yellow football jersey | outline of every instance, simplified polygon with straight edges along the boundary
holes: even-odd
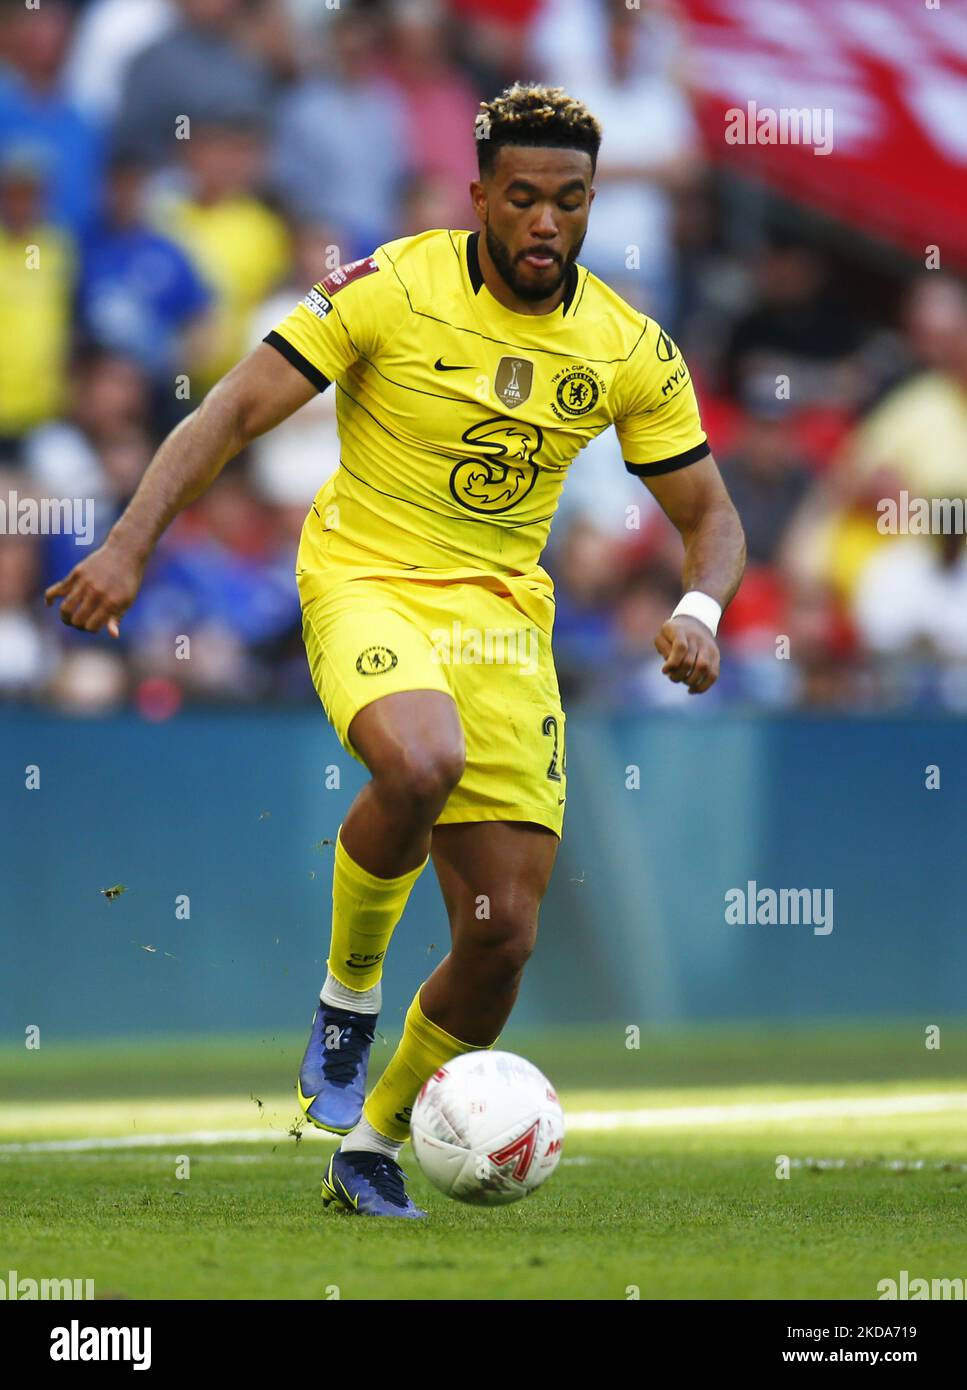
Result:
[[[549,631],[553,609],[553,585],[539,563],[569,464],[588,441],[614,423],[628,470],[646,477],[688,465],[709,453],[687,367],[670,337],[582,267],[571,268],[562,305],[547,315],[524,315],[505,308],[488,292],[479,267],[476,232],[437,230],[387,243],[370,256],[330,273],[266,339],[321,390],[336,382],[341,466],[317,495],[304,527],[297,568],[303,603],[352,576],[474,581],[509,595],[523,612]]]

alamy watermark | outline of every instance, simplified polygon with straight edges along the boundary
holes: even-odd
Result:
[[[21,1276],[16,1270],[8,1270],[6,1277],[0,1277],[0,1300],[17,1301],[78,1300],[93,1300],[95,1296],[93,1279],[43,1277],[39,1279]]]
[[[965,517],[967,510],[964,498],[926,497],[911,496],[907,490],[901,490],[896,498],[882,498],[877,503],[877,531],[884,535],[965,535]]]
[[[965,1281],[963,1277],[947,1278],[936,1278],[911,1277],[908,1270],[900,1270],[898,1280],[890,1277],[879,1280],[877,1284],[878,1296],[880,1300],[914,1301],[925,1300],[948,1300],[961,1301],[965,1300]]]
[[[539,666],[539,633],[535,627],[504,629],[466,627],[456,619],[449,628],[436,628],[429,632],[435,661],[445,665],[502,665],[517,666],[523,675],[535,675]]]
[[[152,1327],[107,1327],[81,1326],[79,1319],[72,1319],[69,1325],[56,1327],[51,1330],[50,1359],[54,1361],[115,1361],[131,1362],[133,1371],[150,1369],[152,1361],[151,1353]]]
[[[833,112],[831,108],[770,108],[749,100],[744,108],[732,107],[725,111],[725,143],[731,145],[799,145],[812,146],[814,155],[829,155],[833,148]]]
[[[0,495],[0,535],[48,535],[73,534],[77,544],[89,546],[93,539],[95,501],[91,498],[40,498],[19,495],[16,491],[10,491],[5,499]]]
[[[731,888],[725,891],[725,920],[728,924],[749,925],[811,926],[815,935],[829,935],[833,930],[833,890],[816,888],[759,888],[755,880],[749,880],[744,888]]]

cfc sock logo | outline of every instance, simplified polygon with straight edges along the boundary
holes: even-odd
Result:
[[[366,954],[353,952],[344,962],[347,968],[358,970],[369,969],[380,963],[385,955],[385,950],[376,953]]]

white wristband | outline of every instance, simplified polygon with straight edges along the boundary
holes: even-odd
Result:
[[[672,613],[672,618],[683,616],[693,617],[706,625],[715,636],[722,613],[722,607],[717,601],[700,591],[694,590],[686,593]]]

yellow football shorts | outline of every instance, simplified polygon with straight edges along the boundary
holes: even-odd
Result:
[[[566,790],[565,726],[549,634],[533,624],[508,598],[471,583],[361,578],[342,582],[308,601],[303,610],[304,638],[314,685],[343,748],[361,762],[348,737],[355,714],[374,701],[392,693],[429,689],[450,694],[456,703],[466,742],[466,769],[437,823],[493,821],[533,821],[561,834]]]

